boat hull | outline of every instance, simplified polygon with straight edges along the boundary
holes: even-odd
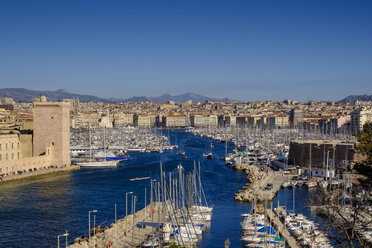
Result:
[[[110,168],[117,167],[117,162],[115,161],[95,161],[91,162],[81,162],[76,164],[82,168]]]

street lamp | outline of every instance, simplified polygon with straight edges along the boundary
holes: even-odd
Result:
[[[127,210],[127,206],[128,208],[127,204],[127,200],[128,194],[133,194],[133,192],[127,192],[126,195],[126,213],[125,218],[126,216],[125,220],[126,218],[126,226],[125,230],[127,233],[127,227],[128,223],[127,216],[128,215]]]
[[[60,247],[59,244],[59,238],[63,236],[65,236],[66,238],[66,248],[67,246],[67,236],[69,235],[67,232],[67,229],[66,232],[66,233],[61,235],[58,235],[57,241],[58,239],[58,248]]]
[[[136,196],[133,196],[132,194],[132,210],[133,216],[132,214],[133,219],[133,223],[132,238],[132,245],[134,245],[134,240],[135,224],[135,208],[136,200]]]
[[[91,231],[90,224],[91,218],[90,217],[90,213],[95,213],[99,211],[95,210],[91,210],[93,211],[89,211],[88,214],[89,222],[88,220],[89,224],[89,243],[90,245],[90,241]]]

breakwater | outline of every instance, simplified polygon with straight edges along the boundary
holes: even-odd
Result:
[[[250,165],[241,165],[235,165],[240,167],[237,169],[243,169],[248,179],[249,183],[244,186],[242,190],[235,194],[235,201],[242,202],[253,202],[255,198],[259,202],[269,201],[273,199],[276,195],[280,188],[284,180],[284,178],[281,172],[273,171],[268,168],[264,168],[262,171],[258,166]],[[273,185],[269,188],[267,188],[268,183],[269,184]]]

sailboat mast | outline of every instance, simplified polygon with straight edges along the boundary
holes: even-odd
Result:
[[[106,127],[104,127],[104,131],[103,135],[104,135],[103,141],[104,151],[104,160],[106,160]]]
[[[225,135],[225,140],[226,138],[225,143],[225,165],[227,163],[227,159],[226,161],[227,155],[227,140]]]
[[[296,187],[292,187],[293,191],[293,211],[295,214],[295,191]]]
[[[309,182],[311,179],[311,173],[312,175],[311,170],[312,157],[310,156],[312,156],[311,152],[312,148],[311,143],[308,144],[310,145],[309,152]]]
[[[327,155],[326,168],[326,185],[329,186],[327,185],[329,172],[328,172],[329,158],[329,152],[331,151],[327,151]]]
[[[90,153],[90,157],[89,155],[90,162],[92,159],[92,153],[91,142],[91,138],[90,123],[90,117],[88,120],[88,125],[89,139],[89,147],[90,151],[89,149]]]

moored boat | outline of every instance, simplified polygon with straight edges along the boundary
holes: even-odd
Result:
[[[118,162],[113,160],[109,161],[93,161],[81,162],[77,163],[77,165],[83,168],[83,167],[90,168],[108,168],[117,167]]]

